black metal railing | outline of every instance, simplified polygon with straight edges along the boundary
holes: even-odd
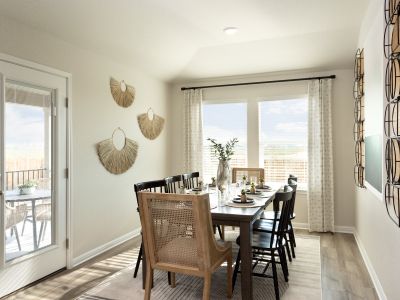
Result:
[[[19,170],[17,171],[9,171],[5,172],[5,180],[6,190],[12,190],[18,187],[18,185],[24,184],[28,181],[35,181],[40,180],[47,177],[48,175],[48,171],[45,167],[40,169]]]

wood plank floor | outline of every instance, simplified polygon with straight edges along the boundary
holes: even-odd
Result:
[[[322,281],[322,287],[323,299],[331,300],[374,299],[378,298],[360,253],[353,235],[340,233],[332,234],[321,234],[311,233],[314,235],[319,235],[321,239]],[[140,244],[140,240],[135,238],[93,259],[74,269],[63,271],[40,282],[29,287],[23,289],[3,299],[49,300],[58,299],[66,300],[74,299],[89,289],[95,286],[107,277],[128,266],[132,263],[133,249]],[[296,230],[296,233],[304,235],[309,234],[306,230]]]

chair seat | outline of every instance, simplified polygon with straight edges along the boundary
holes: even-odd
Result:
[[[160,262],[166,263],[177,264],[187,266],[197,267],[197,263],[195,257],[197,257],[197,248],[196,239],[190,238],[179,237],[174,239],[167,244],[159,250],[157,251],[157,255]],[[181,250],[184,249],[185,251]]]
[[[259,231],[272,232],[273,222],[272,220],[262,219],[257,219],[253,224],[253,231]],[[288,226],[287,230],[290,231],[292,228],[290,224],[288,224]],[[277,229],[279,225],[279,221],[277,222],[276,223],[276,229]]]
[[[271,248],[271,233],[265,232],[259,232],[255,231],[252,235],[252,247],[256,249],[267,250],[267,251],[272,250],[274,250],[280,248],[280,245],[278,245],[276,237],[273,243]],[[237,244],[240,245],[240,236],[239,236],[236,241]],[[285,240],[283,238],[282,242],[282,246],[286,245],[285,244]]]
[[[261,214],[260,219],[274,220],[273,219],[275,218],[275,214],[274,211],[265,211]],[[296,215],[294,212],[293,214],[290,218],[290,220],[291,220],[295,219]],[[280,218],[280,213],[281,213],[279,210],[277,217]]]

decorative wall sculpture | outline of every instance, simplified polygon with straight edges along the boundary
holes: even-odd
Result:
[[[365,154],[364,131],[364,64],[364,54],[363,49],[358,49],[355,58],[354,74],[355,78],[354,82],[353,95],[355,100],[354,113],[354,117],[355,121],[354,126],[354,133],[353,133],[355,144],[355,157],[354,176],[355,182],[358,187],[364,187],[365,175]]]
[[[385,0],[385,19],[386,23],[384,35],[384,54],[387,61],[385,79],[386,108],[384,114],[384,130],[386,143],[385,152],[386,179],[385,192],[385,202],[387,210],[389,216],[397,226],[400,226],[400,215],[399,211],[400,205],[400,136],[399,111],[400,87],[400,33],[399,0]]]
[[[130,106],[133,102],[135,97],[135,91],[134,87],[127,84],[122,80],[121,82],[120,82],[115,79],[111,77],[110,80],[110,87],[112,95],[116,103],[120,106],[125,107],[125,108]]]
[[[134,141],[127,138],[124,131],[119,127],[113,131],[112,138],[101,141],[97,145],[97,150],[99,158],[104,167],[112,174],[121,174],[127,171],[134,163],[136,159],[138,150],[138,143]],[[124,134],[125,138],[125,143],[122,149],[120,150],[115,147],[113,140],[114,135],[117,130],[119,130]]]
[[[147,138],[151,140],[153,140],[158,137],[161,132],[163,129],[165,121],[164,118],[161,117],[155,114],[152,108],[149,108],[147,112],[139,115],[137,116],[139,126],[143,135]]]

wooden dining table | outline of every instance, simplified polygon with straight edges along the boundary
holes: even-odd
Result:
[[[276,193],[280,187],[275,186],[270,190],[265,192],[263,196],[257,199],[257,203],[262,202],[261,206],[251,207],[234,207],[226,204],[218,205],[218,195],[215,191],[211,191],[210,196],[210,202],[211,214],[213,225],[218,225],[235,226],[239,228],[240,232],[241,274],[241,291],[242,299],[253,299],[252,262],[252,249],[251,242],[252,238],[253,224],[266,207],[273,202]],[[145,285],[146,261],[143,256],[142,267],[142,271],[143,289]],[[274,203],[274,209],[280,204]]]
[[[253,227],[254,222],[264,210],[266,206],[272,203],[279,188],[275,188],[268,192],[267,197],[261,199],[265,200],[265,206],[255,207],[247,207],[243,208],[239,207],[233,207],[225,205],[216,207],[211,209],[211,213],[213,225],[222,225],[235,226],[239,227],[240,233],[240,243],[241,265],[241,291],[242,299],[253,299],[252,268],[252,248],[251,244]],[[210,202],[213,199],[212,194],[210,196]]]

